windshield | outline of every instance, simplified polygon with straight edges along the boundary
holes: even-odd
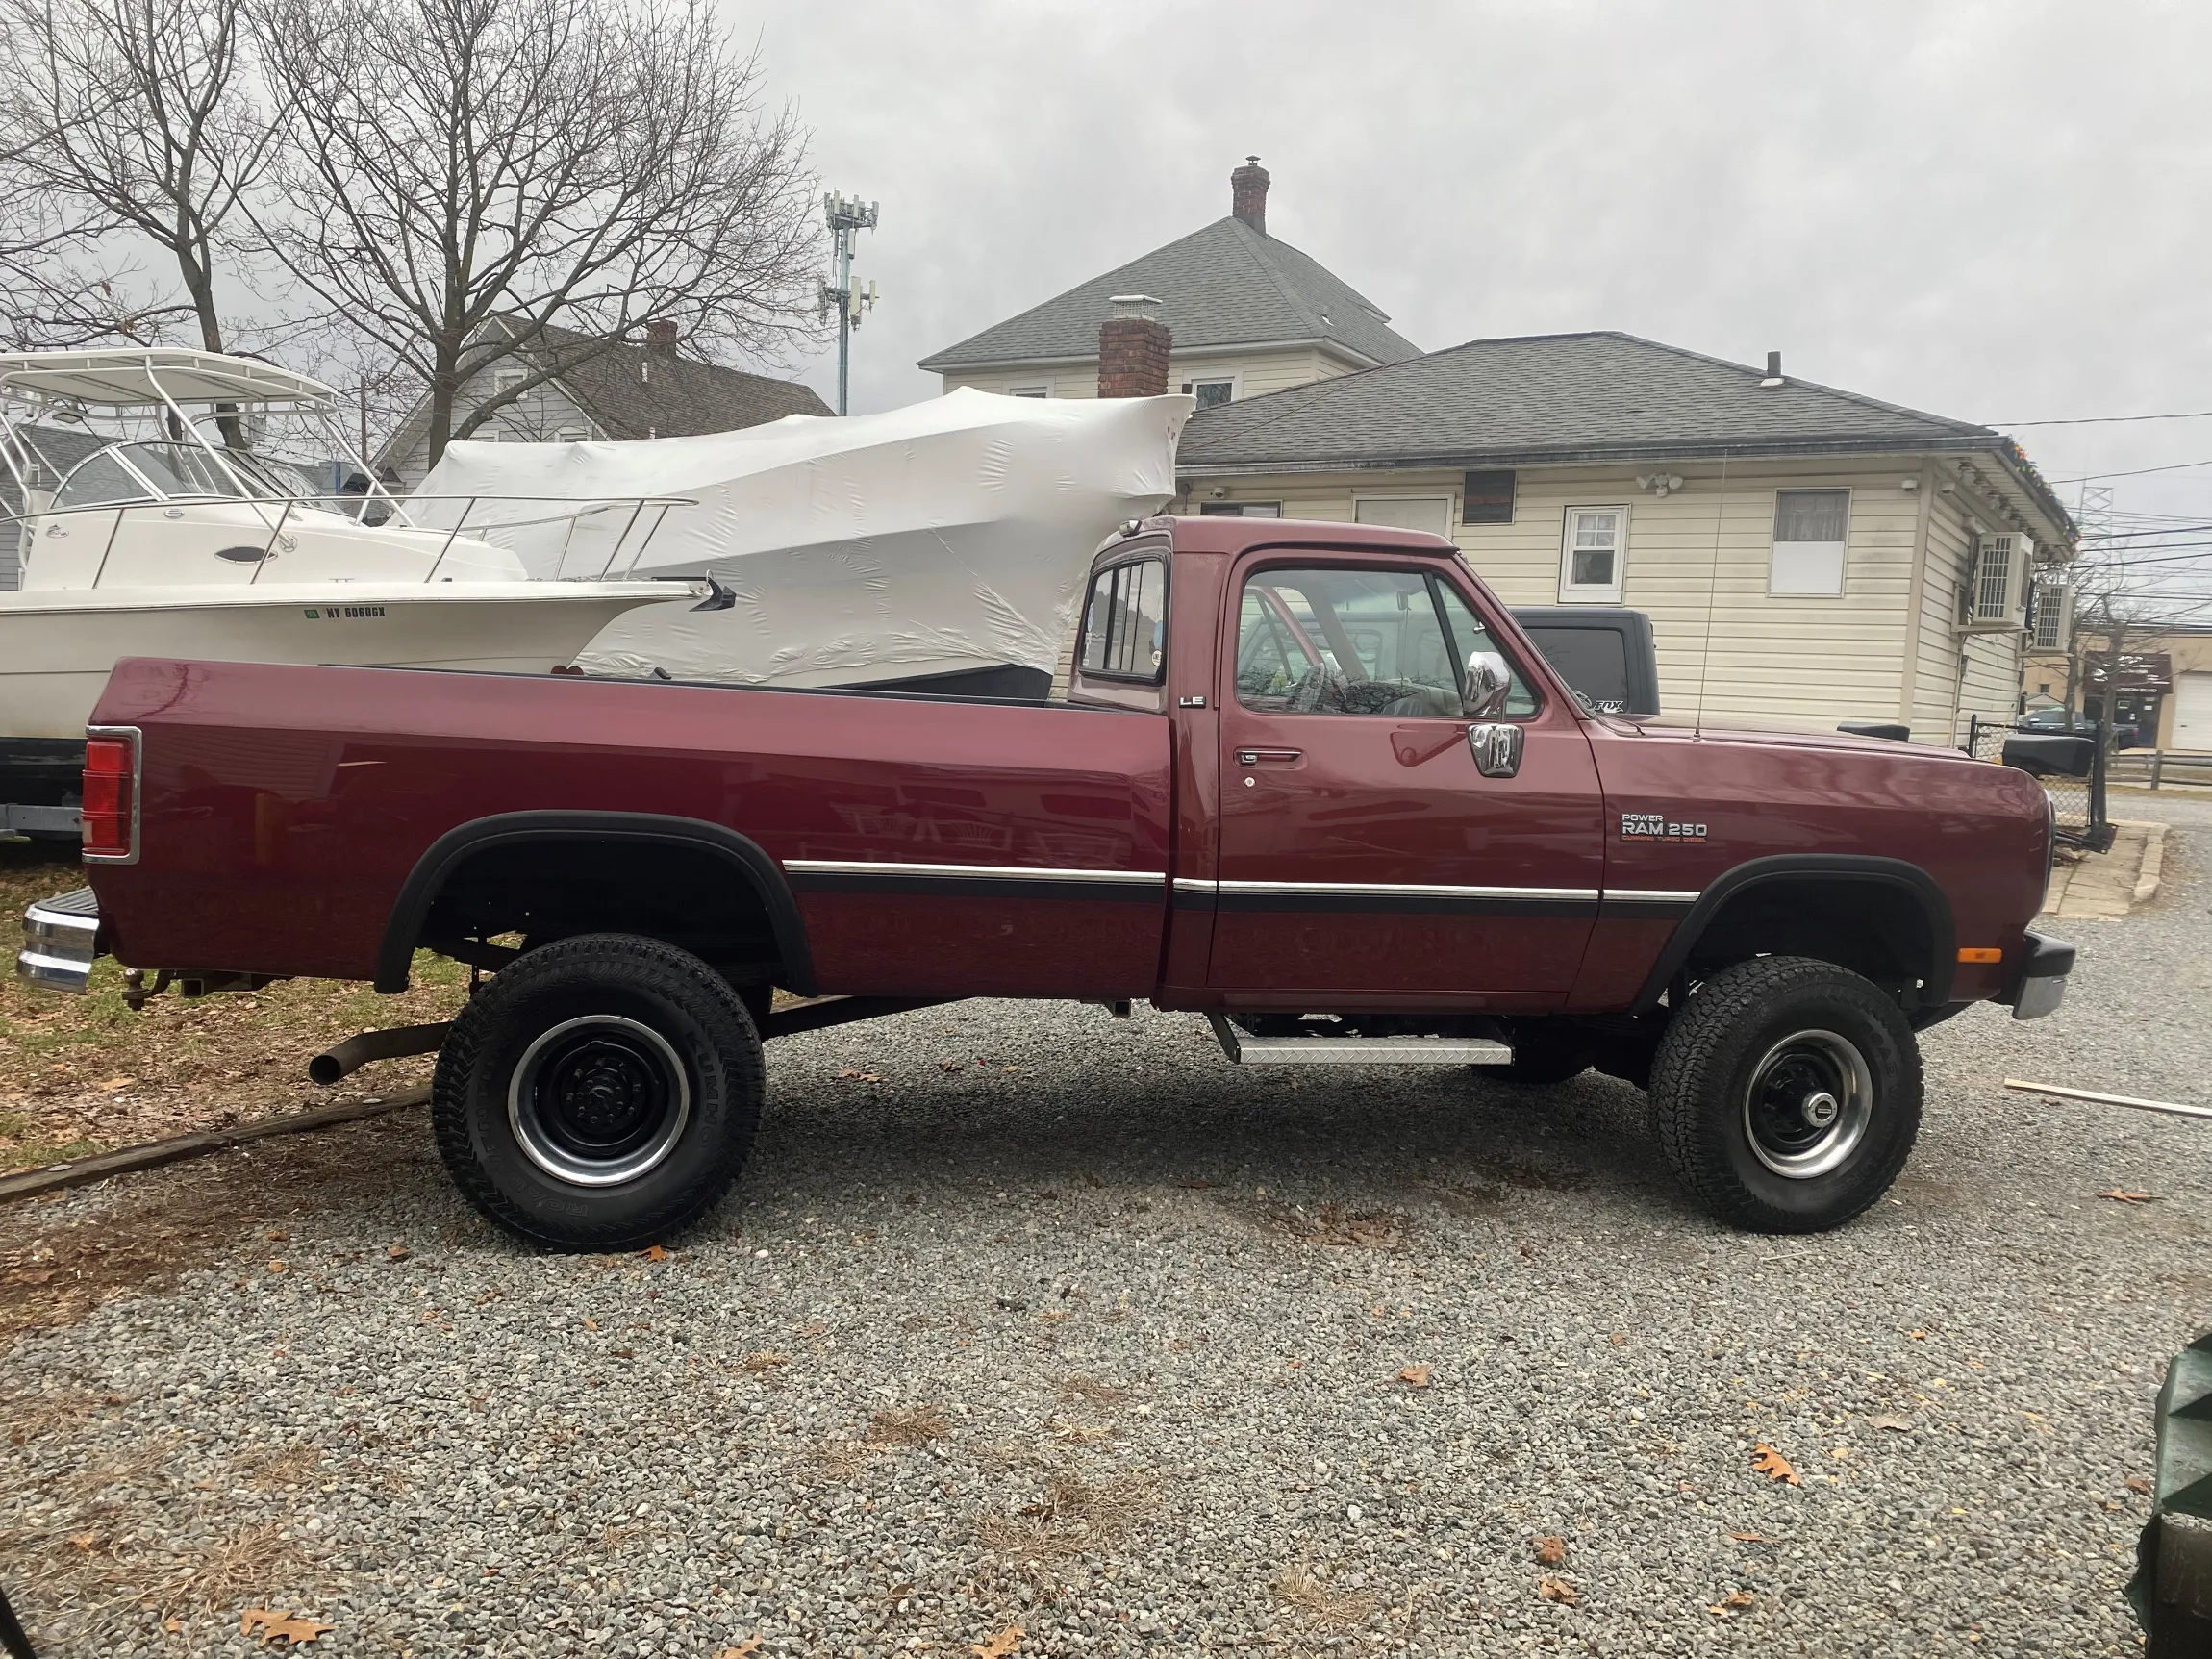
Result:
[[[88,458],[70,472],[56,491],[54,506],[66,508],[154,499],[144,483],[117,460],[115,450],[110,447]]]
[[[215,496],[231,498],[276,493],[257,472],[243,453],[228,457],[230,473],[208,451],[196,445],[173,441],[143,441],[122,445],[119,454],[167,497]],[[234,472],[244,485],[244,489],[229,475]]]

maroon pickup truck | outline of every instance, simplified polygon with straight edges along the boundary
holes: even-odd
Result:
[[[1244,1064],[1450,1064],[1540,1085],[1596,1067],[1647,1090],[1659,1146],[1696,1197],[1731,1223],[1778,1232],[1833,1227],[1877,1200],[1910,1154],[1923,1099],[1915,1032],[1980,999],[2031,1018],[2058,1005],[2074,949],[2033,934],[2053,850],[2048,796],[2025,772],[1899,742],[1661,727],[1593,712],[1577,700],[1448,542],[1384,528],[1212,517],[1133,522],[1097,554],[1065,702],[598,679],[136,660],[117,666],[90,730],[84,819],[92,892],[33,908],[24,972],[78,986],[101,949],[190,993],[316,975],[402,989],[422,947],[490,971],[442,1039],[432,1106],[439,1145],[463,1192],[493,1220],[549,1244],[614,1248],[677,1229],[714,1206],[745,1159],[764,1094],[762,1036],[968,996],[1136,999],[1209,1017],[1229,1059]]]

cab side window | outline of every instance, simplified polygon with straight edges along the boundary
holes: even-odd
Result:
[[[1460,717],[1466,661],[1471,652],[1496,648],[1470,607],[1446,585],[1422,572],[1293,567],[1261,570],[1248,577],[1240,603],[1236,688],[1240,703],[1254,710],[1297,713]],[[1508,715],[1534,713],[1536,701],[1516,674]]]
[[[1088,676],[1159,685],[1164,677],[1167,568],[1165,561],[1157,557],[1122,562],[1096,572],[1086,605],[1078,667]]]

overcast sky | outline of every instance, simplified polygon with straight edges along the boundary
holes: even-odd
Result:
[[[1985,421],[2211,409],[2212,120],[2202,83],[2212,53],[2212,8],[2199,3],[1785,3],[1781,0],[1409,4],[1003,0],[724,0],[734,29],[760,37],[768,85],[797,102],[825,185],[882,202],[882,228],[862,237],[859,274],[881,284],[883,301],[855,339],[854,411],[883,410],[937,392],[913,361],[1225,214],[1231,167],[1255,151],[1273,177],[1268,227],[1360,289],[1424,350],[1490,337],[1610,327],[1748,364],[1780,347],[1790,373],[1946,415]],[[2212,515],[2212,419],[2114,427],[2019,429],[2049,478],[2201,460],[2202,468],[2115,481],[2123,510]],[[834,353],[803,367],[825,394],[834,385]]]

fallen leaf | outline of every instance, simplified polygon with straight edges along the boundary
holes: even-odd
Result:
[[[268,1242],[289,1242],[289,1232],[281,1228],[268,1230],[264,1237]]]
[[[395,1244],[388,1247],[387,1254],[389,1260],[395,1263],[410,1259],[412,1252],[407,1246]]]
[[[102,1082],[96,1086],[102,1092],[113,1093],[129,1087],[138,1081],[134,1076],[119,1076]]]
[[[1913,1426],[1909,1420],[1894,1416],[1879,1416],[1869,1420],[1869,1426],[1876,1429],[1908,1434],[1913,1432]]]
[[[1613,1333],[1609,1339],[1613,1346],[1626,1346],[1629,1338],[1623,1333]]]
[[[641,1257],[649,1261],[658,1262],[666,1260],[669,1253],[664,1246],[654,1244],[636,1253]]]
[[[288,1271],[287,1264],[281,1260],[272,1260],[267,1263],[267,1271],[272,1274],[282,1274]]]
[[[601,1327],[595,1318],[586,1317],[583,1321],[584,1328],[591,1331],[598,1331]]]
[[[964,1063],[950,1061],[939,1062],[941,1070],[948,1072],[957,1072],[965,1069]]]
[[[763,1640],[759,1635],[746,1638],[736,1645],[717,1651],[714,1659],[748,1659],[758,1651]]]
[[[98,1533],[89,1531],[88,1532],[69,1536],[67,1541],[71,1546],[82,1552],[90,1553],[98,1543]]]
[[[264,1646],[278,1642],[293,1646],[314,1641],[335,1627],[307,1617],[263,1608],[249,1608],[241,1613],[240,1633],[247,1635],[259,1634]]]
[[[867,1070],[847,1068],[839,1072],[840,1079],[851,1079],[874,1082],[882,1081],[880,1074]]]
[[[1560,1565],[1565,1560],[1566,1546],[1563,1538],[1555,1535],[1544,1535],[1533,1539],[1533,1554],[1540,1565],[1551,1567]]]
[[[2126,1476],[2124,1483],[2127,1489],[2140,1495],[2149,1495],[2152,1490],[2152,1484],[2148,1478],[2138,1475]]]
[[[1751,1460],[1754,1470],[1766,1475],[1772,1480],[1785,1482],[1793,1486],[1801,1486],[1801,1480],[1793,1467],[1777,1449],[1763,1442],[1755,1443]]]
[[[971,1645],[972,1651],[980,1659],[1004,1659],[1016,1651],[1024,1634],[1018,1625],[1010,1625],[984,1643]]]
[[[1396,1374],[1396,1379],[1414,1389],[1425,1389],[1431,1385],[1431,1369],[1428,1365],[1416,1363],[1404,1366]]]
[[[1539,1598],[1571,1607],[1578,1604],[1578,1593],[1574,1586],[1557,1576],[1546,1575],[1540,1580],[1538,1590]]]
[[[2097,1196],[2124,1203],[2135,1204],[2156,1201],[2154,1194],[2116,1188],[2096,1194]]]
[[[1927,1333],[1921,1329],[1915,1329],[1907,1333],[1910,1339],[1920,1341],[1926,1340]]]
[[[1755,1605],[1755,1596],[1747,1590],[1740,1589],[1731,1593],[1721,1602],[1708,1607],[1709,1612],[1723,1618],[1733,1617],[1736,1611]]]

